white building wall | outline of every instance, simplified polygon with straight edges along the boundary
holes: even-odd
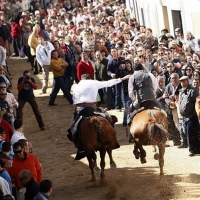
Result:
[[[200,27],[199,29],[200,23],[200,0],[134,0],[137,1],[138,8],[138,12],[141,25],[142,23],[142,17],[141,8],[143,8],[144,18],[146,27],[148,27],[152,29],[155,35],[160,35],[160,30],[165,27],[164,26],[164,22],[163,11],[162,6],[166,6],[168,15],[169,25],[170,32],[173,34],[174,33],[174,29],[172,15],[172,10],[182,11],[181,12],[182,20],[183,32],[185,33],[188,31],[192,32],[195,36],[196,38],[200,38]],[[128,2],[134,1],[132,0],[125,0]]]

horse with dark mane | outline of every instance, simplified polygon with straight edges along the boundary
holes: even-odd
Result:
[[[112,157],[112,150],[120,147],[117,141],[116,133],[113,127],[108,120],[100,116],[92,116],[84,119],[83,120],[80,124],[78,128],[79,134],[79,139],[86,154],[86,156],[88,160],[92,176],[91,177],[91,181],[95,181],[96,179],[94,173],[98,173],[101,171],[100,178],[101,176],[101,180],[103,180],[105,176],[104,172],[105,164],[105,156],[106,152],[108,153],[110,160],[110,165],[111,169],[115,169],[116,165]],[[97,151],[101,152],[100,153],[100,164],[101,170],[97,167],[96,159],[97,157],[95,152]]]
[[[154,159],[159,160],[160,171],[160,175],[163,175],[164,155],[165,151],[165,147],[168,136],[168,122],[167,117],[165,112],[159,109],[152,108],[154,109],[147,109],[140,112],[135,115],[132,122],[130,129],[130,133],[132,134],[134,142],[134,148],[133,152],[135,156],[136,160],[140,158],[141,164],[146,163],[146,151],[144,150],[142,145],[146,145],[150,144],[153,145],[153,149],[155,153],[154,158]],[[156,146],[157,146],[159,150],[159,154],[155,152],[157,151]]]

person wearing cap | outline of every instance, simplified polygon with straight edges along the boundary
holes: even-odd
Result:
[[[40,11],[38,10],[36,10],[34,14],[35,14],[35,20],[36,24],[39,24],[40,22],[41,17],[40,16]]]
[[[184,118],[186,126],[187,139],[188,143],[189,151],[189,156],[193,156],[196,154],[200,154],[200,143],[198,135],[199,131],[199,123],[196,111],[195,110],[195,105],[196,99],[199,95],[199,93],[197,89],[193,87],[189,84],[189,77],[187,76],[182,76],[179,80],[181,84],[182,88],[179,91],[179,105],[180,113]]]
[[[20,21],[19,19],[19,24],[22,29],[22,26],[26,25],[27,21],[27,17],[26,19],[27,15],[27,13],[26,12],[22,12],[21,17]]]
[[[33,24],[33,25],[37,24],[38,21],[36,20],[34,14],[32,13],[30,13],[30,18],[28,22],[29,24]]]

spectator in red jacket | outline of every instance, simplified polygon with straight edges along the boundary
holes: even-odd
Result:
[[[88,56],[87,52],[82,52],[81,57],[81,61],[78,63],[77,68],[77,77],[79,81],[81,80],[81,76],[84,74],[89,74],[92,80],[93,78],[94,80],[94,65],[93,67],[91,60],[90,62]]]
[[[13,159],[13,163],[11,168],[10,166],[7,170],[11,178],[14,182],[15,186],[18,191],[20,190],[22,186],[20,182],[24,181],[21,178],[19,181],[18,177],[19,173],[24,169],[26,169],[30,171],[35,181],[39,183],[42,181],[42,168],[40,163],[37,157],[34,155],[30,153],[26,153],[24,149],[22,144],[18,142],[15,142],[13,146],[13,151],[15,155]]]
[[[20,41],[21,33],[21,29],[19,25],[19,24],[16,23],[14,19],[10,19],[11,29],[12,40],[14,52],[13,56],[17,57],[18,55],[19,57],[20,47]]]
[[[13,134],[13,130],[11,126],[7,121],[3,120],[0,118],[0,127],[3,127],[5,130],[5,135],[6,133],[5,140],[6,142],[10,142],[11,140],[11,138]]]

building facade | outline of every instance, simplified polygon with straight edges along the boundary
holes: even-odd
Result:
[[[152,29],[155,36],[161,35],[160,30],[166,27],[173,36],[175,28],[182,28],[184,36],[188,30],[194,34],[196,38],[200,38],[200,31],[199,27],[200,17],[200,0],[126,0],[126,5],[131,11],[131,16],[137,19],[140,24]]]

